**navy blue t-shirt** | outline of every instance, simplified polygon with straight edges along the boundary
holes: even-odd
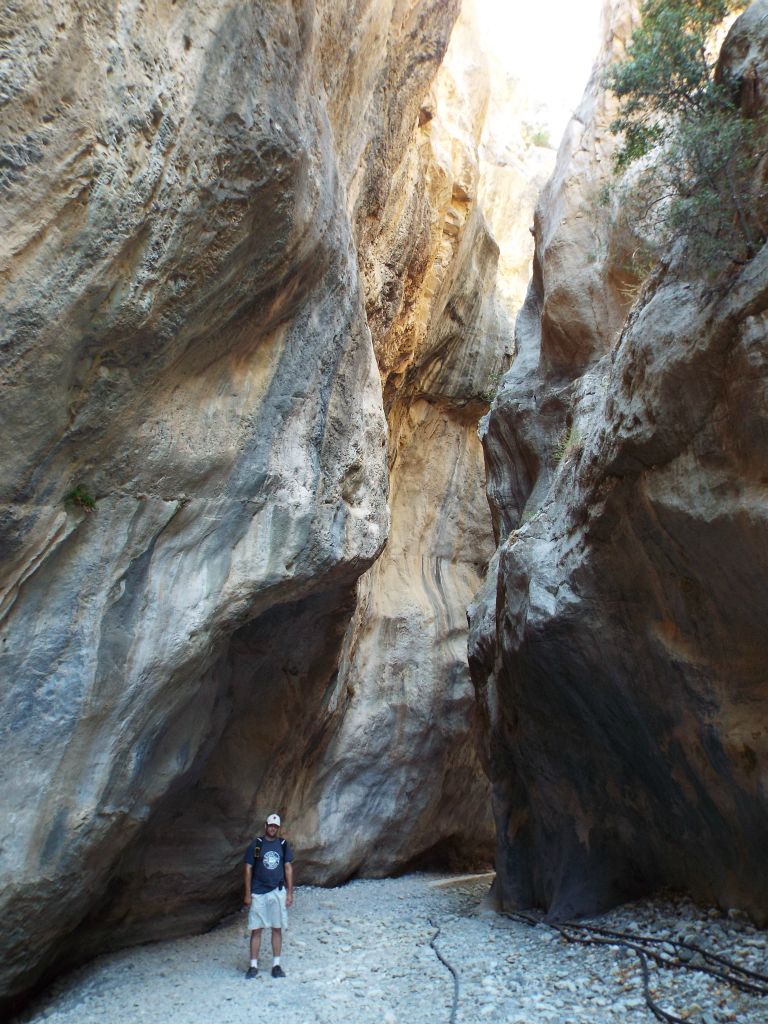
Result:
[[[254,862],[254,849],[259,840],[255,839],[247,848],[244,859],[244,864],[250,864],[253,869],[251,887],[252,894],[257,895],[264,894],[277,888],[285,883],[284,864],[292,862],[293,854],[288,842],[278,838],[273,840],[261,838],[261,853],[258,862]]]

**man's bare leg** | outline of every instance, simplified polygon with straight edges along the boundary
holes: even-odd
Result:
[[[272,936],[271,940],[273,956],[272,978],[285,977],[285,975],[280,964],[280,957],[282,945],[282,929],[278,928],[272,928]]]
[[[257,960],[259,953],[261,941],[262,929],[255,929],[251,931],[250,940],[250,956],[251,960]]]

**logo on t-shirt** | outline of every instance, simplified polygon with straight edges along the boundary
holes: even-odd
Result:
[[[280,855],[276,852],[271,850],[264,853],[263,860],[264,866],[269,870],[274,870],[280,865]]]

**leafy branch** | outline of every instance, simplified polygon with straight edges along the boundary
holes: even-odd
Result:
[[[740,108],[741,83],[718,64],[712,40],[726,17],[745,8],[747,0],[645,0],[641,7],[641,23],[630,41],[626,58],[609,69],[606,83],[619,99],[619,111],[610,130],[622,138],[614,162],[618,173],[635,164],[639,167],[632,186],[644,226],[663,241],[684,233],[688,241],[687,262],[695,269],[709,268],[723,259],[741,263],[753,257],[768,237],[764,167],[768,150],[766,114]]]

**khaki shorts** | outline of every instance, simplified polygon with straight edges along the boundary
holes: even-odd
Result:
[[[287,928],[288,922],[288,917],[286,905],[286,889],[275,889],[265,894],[252,894],[248,918],[248,929],[253,930],[260,929],[265,927],[281,929]]]

